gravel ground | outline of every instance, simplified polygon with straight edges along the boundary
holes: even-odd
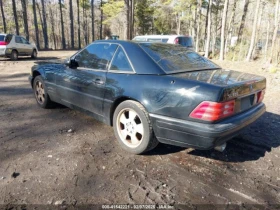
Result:
[[[265,76],[267,80],[267,89],[264,101],[267,106],[267,112],[256,122],[240,135],[229,142],[224,154],[216,151],[201,151],[160,144],[154,151],[142,156],[137,156],[129,154],[120,149],[114,136],[113,129],[79,112],[62,107],[46,110],[39,108],[36,103],[29,84],[27,78],[34,61],[27,58],[22,58],[18,61],[14,62],[7,59],[0,59],[0,204],[2,208],[17,204],[28,204],[53,205],[64,204],[72,206],[91,204],[163,204],[176,205],[181,204],[185,207],[193,208],[198,204],[207,204],[206,206],[220,204],[255,204],[266,205],[270,209],[280,202],[280,73],[271,73],[262,69],[264,65],[260,62],[218,62],[222,67]],[[37,62],[65,58],[73,54],[73,51],[50,51],[40,53]]]

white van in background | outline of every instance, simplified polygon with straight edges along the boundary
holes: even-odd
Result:
[[[161,42],[173,44],[179,44],[188,48],[194,50],[193,41],[192,37],[183,35],[144,35],[142,36],[137,36],[134,38],[132,39],[135,41],[139,41],[156,42]]]

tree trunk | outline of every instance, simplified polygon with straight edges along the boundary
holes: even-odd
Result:
[[[32,6],[33,10],[34,24],[35,28],[36,44],[37,48],[40,49],[40,43],[39,36],[39,32],[37,20],[36,7],[36,0],[32,0],[32,4],[33,4]]]
[[[48,37],[48,31],[47,27],[46,14],[44,0],[41,0],[42,5],[42,9],[43,23],[43,27],[44,43],[44,48],[47,49],[49,48]]]
[[[39,19],[42,27],[43,27],[43,23],[42,16],[39,5],[39,3],[36,3],[37,8],[39,15]],[[34,0],[35,2],[37,1],[35,0]]]
[[[52,35],[53,39],[54,47],[54,49],[57,49],[56,41],[55,36],[55,28],[54,30],[55,22],[54,20],[52,8],[50,6],[49,11],[51,23]]]
[[[246,18],[249,4],[250,3],[249,0],[244,0],[245,2],[244,1],[244,6],[243,13],[240,26],[239,29],[237,41],[237,44],[241,43],[240,42],[240,38],[242,37],[245,23]]]
[[[267,32],[266,37],[265,53],[265,60],[267,60],[268,50],[269,36],[270,26],[270,22],[268,19],[267,24],[267,29],[266,34]]]
[[[225,0],[224,7],[223,15],[222,20],[221,38],[221,42],[220,55],[220,60],[224,60],[224,56],[225,44],[225,36],[226,24],[227,16],[228,8],[229,0]]]
[[[131,4],[130,19],[130,39],[132,39],[134,35],[134,12],[135,4],[134,0],[131,0]]]
[[[229,29],[228,36],[226,43],[226,50],[231,44],[232,34],[234,26],[235,20],[236,7],[237,1],[234,1],[232,12],[232,14],[228,25]]]
[[[66,49],[65,35],[64,28],[63,12],[62,11],[62,4],[61,0],[59,0],[60,17],[61,27],[61,31],[62,41],[61,39],[62,43],[62,49]]]
[[[208,1],[207,12],[205,20],[205,27],[204,40],[208,39],[207,38],[207,34],[208,24],[209,19],[208,21],[209,14],[210,4]],[[206,48],[206,45],[205,46]]]
[[[88,45],[88,31],[87,16],[87,11],[85,7],[85,4],[84,7],[85,8],[84,11],[85,18],[84,21],[85,26],[84,30],[85,36],[85,44]]]
[[[8,33],[7,32],[6,20],[3,7],[3,0],[0,0],[1,13],[2,15],[3,25],[4,29],[3,27],[4,33]]]
[[[128,41],[130,38],[130,2],[129,4],[130,0],[125,0],[126,16],[126,27],[127,37],[126,37]]]
[[[12,0],[13,8],[13,12],[16,28],[16,34],[19,35],[19,28],[17,14],[16,5],[15,0]]]
[[[24,27],[25,35],[27,40],[29,41],[29,35],[28,24],[27,15],[26,0],[21,0],[22,8],[23,15]]]
[[[253,32],[251,37],[251,41],[249,50],[246,60],[249,61],[250,61],[253,51],[255,45],[256,33],[257,29],[258,17],[260,6],[260,1],[262,0],[257,0],[257,5],[255,14],[254,19],[253,28]]]
[[[100,15],[100,39],[104,38],[102,37],[103,27],[103,7],[102,9],[103,4],[102,0],[101,1],[100,6],[100,10],[101,14]]]
[[[211,21],[212,5],[212,0],[209,0],[209,4],[208,9],[209,7],[207,14],[208,12],[207,20],[208,18],[207,25],[207,37],[206,44],[205,57],[208,58],[209,56],[210,43],[211,35]]]
[[[81,38],[80,23],[80,6],[79,8],[80,4],[79,6],[79,0],[77,0],[77,20],[78,34],[78,48],[81,49]]]
[[[95,39],[95,35],[94,26],[95,26],[94,21],[95,17],[94,12],[94,0],[91,0],[91,15],[92,19],[91,17],[92,21],[91,19],[92,27],[92,43]]]
[[[71,40],[71,48],[74,49],[74,24],[73,13],[73,9],[72,0],[69,0],[69,9],[70,25],[70,30],[71,36],[70,34],[71,38],[70,38]]]
[[[177,24],[177,30],[176,31],[177,35],[179,35],[181,30],[181,22],[179,14],[177,12],[176,16],[177,22],[176,20]]]
[[[273,59],[275,48],[276,41],[277,35],[279,28],[279,10],[280,0],[277,0],[275,9],[275,13],[274,28],[272,43],[271,54],[271,59]]]
[[[197,23],[197,27],[196,25],[197,30],[196,35],[197,33],[196,38],[196,52],[200,51],[199,50],[199,43],[200,35],[199,37],[200,32],[201,16],[201,12],[202,0],[199,0],[198,3],[197,8],[198,18]]]

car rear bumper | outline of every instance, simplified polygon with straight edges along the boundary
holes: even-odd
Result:
[[[0,57],[5,57],[6,55],[6,48],[1,48],[0,46]]]
[[[155,134],[158,140],[163,143],[179,146],[206,150],[211,149],[222,144],[237,135],[246,127],[252,123],[260,117],[266,111],[265,105],[262,103],[256,106],[245,112],[224,120],[215,124],[210,124],[181,120],[173,118],[152,114],[150,116]]]

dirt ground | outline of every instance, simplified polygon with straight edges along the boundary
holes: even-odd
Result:
[[[223,204],[257,204],[269,206],[270,210],[280,203],[280,73],[271,73],[261,68],[265,66],[262,62],[218,62],[222,67],[266,76],[267,80],[267,89],[264,101],[267,107],[267,112],[256,122],[247,129],[244,133],[230,141],[224,153],[213,151],[200,151],[161,144],[154,150],[146,155],[140,156],[129,154],[120,149],[114,136],[112,128],[97,121],[77,111],[61,107],[45,110],[38,107],[35,100],[27,78],[34,61],[28,58],[22,58],[15,62],[0,57],[0,207],[17,204],[64,205],[76,206],[88,204],[182,204],[186,207],[192,208],[199,204]],[[40,52],[37,62],[65,58],[73,54],[73,51]]]

